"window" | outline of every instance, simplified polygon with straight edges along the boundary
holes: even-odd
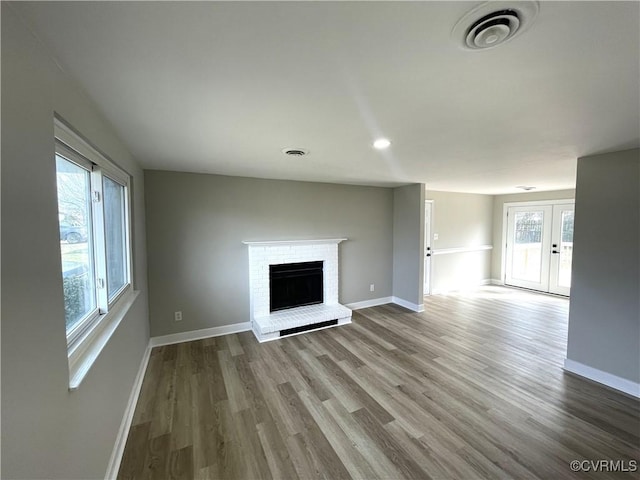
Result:
[[[61,261],[67,342],[69,351],[70,369],[77,362],[76,353],[84,351],[109,321],[112,311],[117,310],[122,303],[126,303],[127,294],[132,292],[131,271],[129,176],[56,119],[56,146],[55,153]]]
[[[94,244],[91,227],[92,219],[90,191],[91,192],[90,171],[74,163],[57,153],[56,162],[58,202],[62,275],[65,301],[65,315],[67,334],[77,331],[83,319],[97,315],[97,306],[95,282],[96,276],[93,249]]]
[[[125,196],[126,190],[124,186],[106,176],[103,179],[104,212],[105,228],[105,244],[107,260],[107,292],[109,301],[113,300],[128,283],[127,264],[126,232],[125,223]]]

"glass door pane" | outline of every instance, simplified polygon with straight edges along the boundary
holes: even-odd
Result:
[[[553,206],[553,224],[550,273],[549,292],[558,294],[565,295],[570,295],[573,240],[574,210],[574,204],[561,204]]]
[[[559,286],[570,287],[571,283],[571,267],[572,261],[573,239],[574,211],[563,211],[561,217],[562,219],[560,247],[560,258],[559,277],[558,282]]]
[[[548,290],[549,254],[548,250],[550,233],[551,208],[547,206],[530,206],[526,207],[510,207],[508,211],[508,226],[506,272],[505,284],[540,290]]]
[[[544,211],[533,211],[531,212],[517,212],[515,215],[515,231],[512,264],[512,277],[518,279],[536,282],[540,282],[541,276],[542,244],[542,235]]]

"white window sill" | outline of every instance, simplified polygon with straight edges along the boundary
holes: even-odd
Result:
[[[69,370],[69,390],[73,391],[77,389],[87,374],[89,370],[133,304],[140,292],[131,290],[120,298],[115,306],[97,322],[95,326],[85,333],[74,344],[72,348],[68,350]]]

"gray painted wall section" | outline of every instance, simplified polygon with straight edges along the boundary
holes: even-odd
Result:
[[[574,241],[567,358],[640,384],[640,149],[586,157],[578,160]]]
[[[14,14],[10,6],[2,2],[2,202],[2,313],[1,339],[2,345],[2,478],[35,478],[84,479],[103,478],[135,377],[148,342],[148,325],[142,172],[112,132],[109,126],[83,94],[41,49],[39,44]],[[142,292],[77,391],[69,392],[62,280],[61,275],[54,149],[54,110],[133,175],[135,255],[135,285]]]
[[[455,248],[472,248],[493,244],[493,196],[487,195],[432,191],[427,190],[426,198],[433,201],[432,234],[438,233],[438,240],[432,240],[431,245],[433,250]],[[492,250],[481,250],[431,256],[432,267],[431,288],[433,293],[456,290],[486,282],[491,279],[491,266]]]
[[[393,189],[368,187],[155,171],[145,171],[149,269],[151,334],[157,336],[250,321],[248,249],[243,241],[348,237],[339,246],[340,276],[339,300],[344,304],[391,296],[391,278],[393,247]],[[173,322],[173,313],[179,310],[183,312],[183,322]],[[375,292],[369,292],[369,284],[375,284]]]
[[[424,214],[425,192],[424,184],[414,184],[393,189],[393,296],[415,305],[423,306],[424,251]]]

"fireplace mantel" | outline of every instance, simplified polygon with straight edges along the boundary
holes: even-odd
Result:
[[[242,243],[247,245],[254,246],[273,246],[296,245],[306,245],[329,244],[338,244],[343,241],[348,240],[347,238],[332,238],[330,239],[287,240],[258,241],[243,241]]]

